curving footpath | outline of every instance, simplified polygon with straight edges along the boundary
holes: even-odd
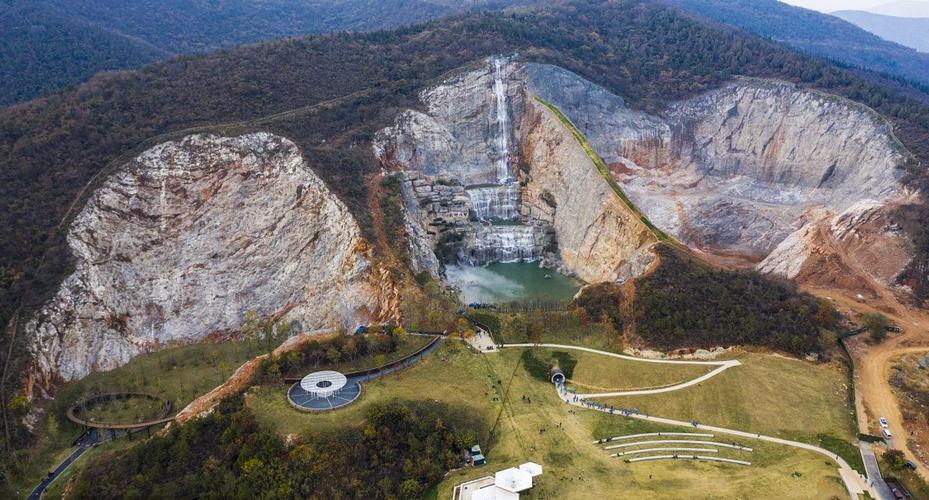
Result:
[[[637,454],[657,452],[679,452],[684,451],[693,452],[714,453],[718,453],[718,449],[706,448],[675,447],[674,447],[663,447],[659,448],[652,448],[628,451],[624,452],[618,452],[609,456],[614,457],[619,457]]]
[[[684,360],[640,358],[627,355],[613,353],[590,348],[557,344],[540,344],[523,343],[519,344],[504,344],[498,347],[503,348],[519,347],[517,348],[538,347],[574,350],[633,361],[654,363],[688,365],[716,366],[719,367],[701,376],[682,383],[657,388],[632,390],[585,394],[576,394],[578,399],[600,398],[655,394],[671,392],[689,387],[700,383],[718,375],[727,369],[742,365],[738,360],[712,361]]]
[[[747,447],[736,444],[723,443],[719,442],[692,440],[653,440],[651,441],[646,441],[627,443],[604,447],[604,450],[608,450],[645,445],[670,444],[676,444],[705,445],[716,446],[749,452],[753,452],[752,448]]]
[[[697,460],[721,462],[750,466],[750,462],[740,460],[706,456],[690,455],[660,455],[627,459],[628,462],[640,462],[654,460],[676,459],[691,460]]]
[[[651,437],[673,436],[676,437],[700,437],[711,438],[715,436],[713,434],[701,433],[668,432],[656,432],[654,433],[647,433],[610,437],[593,442],[593,444],[603,444],[618,441],[638,438]]]
[[[715,365],[719,368],[688,382],[662,388],[636,391],[622,391],[597,395],[583,395],[563,392],[563,387],[555,387],[557,394],[566,404],[607,413],[614,414],[614,410],[608,407],[585,401],[586,398],[598,397],[652,394],[675,391],[697,384],[716,375],[729,368],[741,365],[737,360],[717,361],[677,360],[640,358],[583,347],[555,344],[525,344],[502,344],[499,348],[522,347],[540,347],[575,350],[635,361],[672,364]],[[760,434],[691,422],[627,412],[623,414],[627,417],[674,426],[698,429],[774,443],[814,452],[828,457],[839,465],[839,474],[851,499],[856,500],[859,494],[867,492],[874,498],[880,498],[875,490],[868,485],[867,481],[842,458],[836,454],[823,448],[805,443]]]

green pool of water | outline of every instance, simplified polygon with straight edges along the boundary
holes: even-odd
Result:
[[[455,265],[447,267],[446,274],[448,281],[460,289],[463,302],[468,303],[503,303],[515,300],[536,299],[561,300],[571,300],[582,284],[579,280],[562,275],[553,270],[540,268],[537,263],[496,263],[480,267]]]

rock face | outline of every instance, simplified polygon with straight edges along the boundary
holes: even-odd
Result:
[[[654,257],[651,248],[657,241],[648,230],[623,204],[602,178],[582,147],[552,112],[543,106],[530,102],[524,120],[524,161],[529,167],[527,190],[524,201],[532,218],[544,221],[552,225],[557,236],[559,255],[562,265],[590,283],[624,280],[641,274]]]
[[[901,171],[898,167],[908,154],[893,136],[887,122],[867,107],[833,96],[798,89],[787,83],[754,79],[738,79],[720,89],[671,105],[662,116],[651,116],[625,108],[622,99],[570,73],[543,66],[526,65],[532,89],[571,118],[605,160],[628,195],[653,223],[695,249],[751,264],[761,262],[757,269],[817,285],[872,292],[878,286],[893,285],[912,254],[902,232],[890,222],[890,209],[910,196],[900,185]]]
[[[888,207],[878,202],[866,200],[856,203],[837,216],[824,208],[807,215],[805,224],[785,239],[757,266],[760,271],[779,275],[819,287],[846,289],[870,297],[879,297],[881,289],[894,286],[899,273],[911,259],[911,246],[904,232],[890,220]]]
[[[902,191],[900,165],[908,154],[893,136],[889,124],[872,110],[850,101],[776,81],[737,78],[722,88],[670,105],[660,116],[628,109],[623,99],[575,74],[555,66],[509,61],[500,68],[492,59],[423,93],[426,113],[407,112],[379,136],[374,148],[386,165],[416,174],[418,200],[431,199],[436,179],[452,180],[460,184],[423,223],[433,229],[433,240],[441,246],[443,230],[487,219],[487,214],[512,214],[512,198],[485,186],[499,176],[494,167],[500,158],[499,91],[504,91],[509,120],[506,135],[511,172],[522,187],[517,197],[521,224],[553,230],[558,244],[545,244],[553,252],[543,257],[588,281],[621,280],[641,273],[651,259],[653,240],[630,213],[617,203],[581,148],[550,113],[533,100],[537,96],[555,105],[578,126],[611,169],[614,179],[655,225],[693,248],[741,266],[759,265],[759,270],[825,284],[832,271],[815,273],[827,261],[835,272],[855,275],[842,286],[858,287],[865,283],[893,284],[911,254],[901,232],[889,222],[890,208],[911,194]],[[879,246],[886,245],[891,256],[878,264]],[[459,238],[466,243],[475,241],[474,232]],[[495,84],[501,73],[506,85]]]
[[[429,228],[441,256],[473,264],[499,261],[540,260],[589,281],[623,280],[641,272],[653,256],[649,250],[654,241],[642,233],[644,229],[617,199],[576,140],[554,116],[533,102],[534,92],[560,88],[568,79],[587,86],[573,89],[578,102],[583,101],[585,91],[594,86],[570,73],[552,66],[528,65],[498,57],[471,71],[466,71],[421,94],[427,113],[403,112],[394,125],[380,132],[374,144],[375,152],[388,167],[408,171],[410,203],[424,207],[420,221]]]
[[[260,133],[231,138],[199,134],[151,148],[114,174],[96,192],[71,226],[68,241],[76,261],[75,272],[65,280],[56,296],[29,324],[39,386],[45,390],[57,380],[73,380],[94,371],[114,368],[139,353],[165,343],[194,341],[238,328],[246,311],[294,320],[299,330],[309,331],[344,324],[348,326],[389,315],[392,300],[389,285],[378,283],[380,276],[352,215],[305,164],[297,147],[287,139]]]

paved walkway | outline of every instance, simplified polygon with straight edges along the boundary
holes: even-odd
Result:
[[[879,500],[893,500],[894,497],[889,487],[883,479],[880,470],[877,458],[870,444],[864,441],[859,441],[858,445],[863,459],[867,474],[869,484],[872,486],[878,495]]]
[[[531,347],[538,347],[575,350],[593,353],[600,355],[633,361],[655,363],[686,365],[718,366],[719,367],[701,376],[682,383],[658,388],[630,390],[587,394],[577,394],[578,399],[586,399],[655,394],[675,391],[699,384],[717,375],[730,368],[741,365],[738,360],[710,361],[642,358],[608,352],[590,348],[557,344],[538,344],[524,343],[522,344],[505,344],[498,347],[505,348],[518,347],[522,348]]]
[[[663,444],[681,444],[698,445],[702,444],[732,449],[749,452],[753,452],[752,448],[743,446],[735,443],[726,443],[710,441],[692,440],[653,440],[647,441],[631,442],[608,446],[602,448],[605,450],[624,448],[639,446]]]

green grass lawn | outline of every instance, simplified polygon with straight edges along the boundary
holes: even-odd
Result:
[[[578,360],[571,379],[579,393],[659,387],[681,383],[698,377],[718,367],[712,366],[662,364],[621,359],[575,350],[564,350]],[[548,356],[558,349],[542,349],[542,355]]]
[[[546,471],[526,498],[615,498],[620,491],[623,496],[650,498],[844,498],[845,494],[834,463],[814,453],[771,444],[750,444],[757,449],[749,458],[755,465],[749,467],[692,462],[655,462],[647,464],[626,464],[590,442],[598,438],[623,434],[680,429],[577,408],[561,403],[550,384],[533,379],[519,364],[521,349],[507,349],[495,354],[476,354],[457,341],[448,340],[434,353],[415,366],[391,376],[366,384],[360,400],[344,408],[326,413],[305,413],[292,409],[286,401],[285,386],[267,386],[251,391],[245,400],[260,422],[281,435],[298,434],[307,438],[345,426],[361,423],[366,406],[391,399],[439,401],[486,420],[494,435],[482,438],[481,444],[488,458],[488,466],[452,472],[431,494],[434,498],[447,499],[457,483],[531,460],[543,465]],[[581,361],[597,364],[585,358]]]
[[[816,444],[841,454],[856,466],[860,466],[861,460],[854,445],[857,440],[853,417],[853,404],[849,396],[844,368],[836,364],[818,364],[776,356],[757,354],[747,354],[738,358],[743,364],[686,390],[659,394],[606,399],[604,403],[622,407],[637,406],[641,412],[688,421],[694,419],[707,424],[766,434]]]
[[[345,408],[323,413],[302,413],[288,406],[285,384],[252,388],[245,398],[260,424],[283,436],[296,433],[305,439],[362,422],[366,409],[374,403],[395,400],[421,400],[442,403],[454,409],[458,417],[483,422],[480,442],[488,458],[488,466],[451,472],[432,492],[435,498],[448,498],[455,484],[530,460],[542,464],[546,471],[526,498],[615,498],[619,492],[628,497],[661,498],[845,498],[835,463],[817,454],[768,443],[748,442],[756,451],[745,457],[735,451],[720,451],[719,455],[752,461],[751,467],[697,462],[656,462],[628,464],[591,443],[595,439],[616,435],[683,429],[567,406],[559,400],[551,384],[534,379],[520,364],[522,349],[508,349],[492,354],[478,354],[455,339],[448,339],[434,353],[412,367],[365,384],[361,399]],[[835,367],[749,353],[739,358],[744,364],[696,387],[623,403],[636,405],[653,414],[685,420],[695,417],[704,422],[796,438],[801,434],[814,441],[820,433],[846,440],[854,437],[844,400],[844,374]],[[579,359],[574,374],[593,383],[603,378],[602,385],[622,384],[628,387],[676,382],[704,372],[706,368],[642,363],[571,351]],[[170,365],[166,378],[202,371],[204,363],[195,363],[185,352],[164,352],[155,361],[150,355],[138,360],[148,369]],[[61,447],[65,433],[52,414],[42,425],[59,428],[48,433],[45,464],[36,468],[36,479],[69,451]],[[160,388],[168,398],[169,388],[189,382],[149,381],[149,393]],[[123,372],[127,377],[141,369],[132,362]],[[67,477],[55,483],[52,493],[61,489]],[[128,446],[126,439],[105,446]],[[87,460],[86,456],[77,465],[78,471]],[[172,394],[184,394],[184,387]]]
[[[159,417],[163,406],[162,402],[145,398],[138,397],[136,398],[111,400],[99,402],[84,409],[79,416],[88,421],[104,423],[124,423],[141,422]]]
[[[586,325],[581,324],[572,317],[570,312],[560,311],[546,314],[550,315],[544,318],[546,326],[542,331],[541,342],[587,347],[615,352],[621,352],[624,346],[622,337],[606,323],[593,323]],[[489,325],[492,329],[494,340],[498,343],[527,343],[531,340],[524,334],[519,334],[509,330],[509,319],[513,316],[519,314],[525,318],[526,314],[489,311],[481,311],[473,315],[479,320]]]
[[[308,436],[329,431],[347,425],[356,425],[362,422],[365,411],[371,404],[396,399],[413,399],[439,401],[464,408],[489,421],[494,418],[501,404],[503,390],[502,385],[503,376],[492,370],[485,357],[468,354],[468,349],[463,342],[447,339],[437,350],[412,367],[363,384],[363,395],[358,401],[338,410],[320,413],[306,413],[293,409],[286,400],[287,385],[266,385],[249,392],[246,397],[247,405],[252,408],[258,421],[281,435],[298,434]]]

